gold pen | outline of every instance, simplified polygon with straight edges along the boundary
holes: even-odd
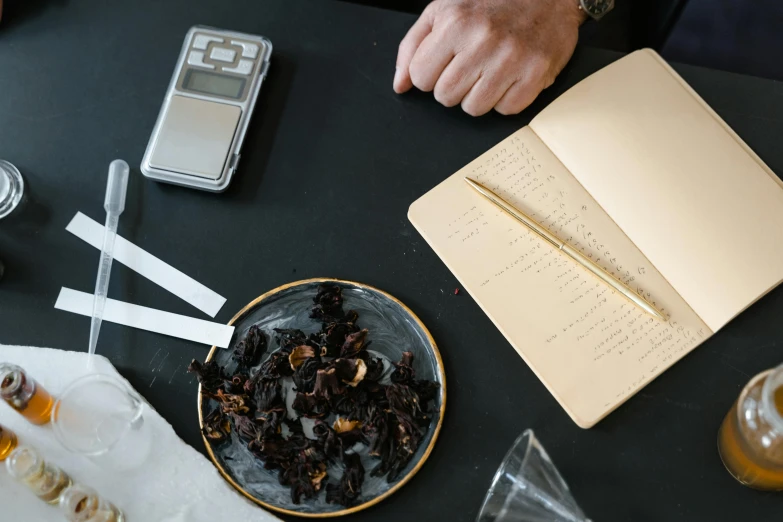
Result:
[[[465,180],[473,189],[537,234],[552,246],[566,254],[611,287],[648,313],[663,321],[667,320],[661,312],[656,309],[642,297],[629,288],[619,280],[613,277],[598,265],[575,249],[562,241],[534,220],[513,206],[491,190],[466,176]]]

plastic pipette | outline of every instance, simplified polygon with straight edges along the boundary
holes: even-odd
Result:
[[[89,355],[92,356],[95,352],[102,321],[108,289],[113,258],[113,252],[120,213],[124,212],[129,172],[129,166],[125,161],[115,160],[110,164],[104,206],[106,213],[104,236],[95,290],[89,342]]]

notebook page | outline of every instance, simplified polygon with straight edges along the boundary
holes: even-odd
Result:
[[[628,55],[576,85],[539,114],[530,126],[714,332],[783,279],[783,189],[765,165],[747,152],[747,148],[705,104],[649,49]]]
[[[710,335],[708,328],[528,127],[512,135],[419,199],[410,208],[409,219],[578,425],[588,428]],[[637,291],[641,292],[671,319],[667,324],[651,317],[472,190],[463,180],[466,175],[474,178],[538,220],[556,234],[612,272]]]

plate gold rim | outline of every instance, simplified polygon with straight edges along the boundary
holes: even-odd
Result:
[[[197,402],[200,432],[211,461],[225,480],[244,496],[256,504],[275,512],[305,518],[329,518],[342,516],[358,512],[373,506],[392,495],[409,481],[419,471],[430,455],[438,438],[444,420],[446,401],[446,377],[442,359],[437,344],[427,328],[415,313],[398,299],[386,292],[370,285],[353,281],[331,278],[311,278],[285,284],[266,292],[249,303],[233,316],[227,325],[232,325],[241,318],[252,308],[262,301],[289,288],[306,284],[331,282],[351,285],[380,293],[402,307],[416,322],[425,334],[433,349],[436,359],[441,382],[442,396],[438,422],[431,440],[426,449],[424,454],[413,469],[396,484],[384,493],[360,505],[329,513],[304,513],[281,508],[260,500],[256,498],[236,482],[224,469],[216,458],[209,442],[203,433],[202,400],[201,385],[199,384]],[[205,361],[210,361],[218,348],[214,345],[210,350]]]

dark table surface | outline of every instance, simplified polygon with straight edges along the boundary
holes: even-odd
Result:
[[[716,429],[749,376],[781,362],[783,290],[772,292],[588,432],[573,423],[467,294],[454,295],[455,279],[406,220],[407,207],[432,186],[523,125],[560,92],[619,55],[581,48],[556,84],[520,116],[471,118],[457,109],[444,109],[425,94],[395,95],[391,88],[397,44],[414,19],[408,15],[328,1],[61,0],[12,3],[0,29],[0,157],[16,164],[28,180],[30,200],[18,215],[0,223],[0,254],[8,269],[0,285],[0,342],[86,351],[89,319],[52,308],[61,286],[91,292],[99,253],[63,229],[78,210],[100,221],[107,166],[115,158],[125,158],[134,169],[119,233],[228,298],[216,319],[223,322],[261,293],[293,280],[326,275],[379,286],[407,303],[430,328],[441,349],[448,377],[448,405],[444,427],[429,461],[408,485],[379,505],[351,517],[355,520],[473,520],[500,460],[517,435],[525,428],[534,428],[585,510],[596,521],[778,520],[783,504],[780,495],[759,493],[740,486],[725,472],[716,451]],[[237,176],[226,193],[217,195],[150,182],[137,171],[187,28],[198,23],[265,35],[275,44],[272,70],[261,94]],[[104,323],[99,348],[168,421],[186,442],[204,452],[197,422],[195,381],[184,371],[191,358],[205,358],[204,346]],[[783,84],[696,68],[674,66],[776,172],[783,173]],[[118,263],[112,273],[110,297],[196,317],[207,316]]]

